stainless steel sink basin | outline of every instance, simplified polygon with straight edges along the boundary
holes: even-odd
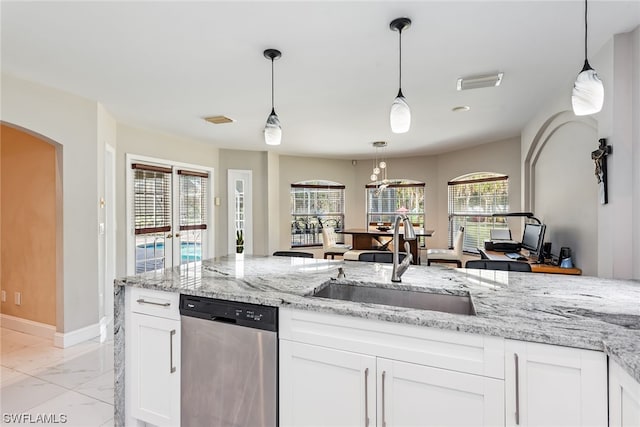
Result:
[[[468,315],[476,315],[470,295],[454,295],[395,289],[334,283],[329,284],[314,291],[313,296],[325,298],[402,307]]]

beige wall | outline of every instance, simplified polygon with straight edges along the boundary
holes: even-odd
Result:
[[[269,184],[267,180],[268,173],[267,162],[267,152],[244,151],[234,150],[220,150],[219,170],[217,174],[219,181],[219,192],[221,203],[217,210],[218,216],[218,223],[216,243],[217,254],[224,255],[228,253],[228,227],[230,227],[228,216],[228,169],[252,170],[252,184],[253,206],[253,255],[264,255],[269,253],[268,249],[269,245],[267,196]]]
[[[59,252],[58,274],[63,285],[58,287],[57,298],[56,329],[60,334],[93,326],[98,334],[98,276],[99,272],[97,206],[99,198],[97,193],[98,179],[96,170],[97,156],[97,114],[98,106],[95,102],[2,73],[2,85],[1,98],[3,122],[26,130],[60,146],[58,153],[62,190],[62,223],[58,228],[62,241]]]
[[[513,210],[520,210],[520,138],[515,138],[436,156],[419,156],[407,158],[387,158],[389,178],[404,178],[425,182],[426,227],[436,230],[436,234],[427,240],[427,245],[431,247],[446,247],[448,223],[447,182],[453,178],[472,172],[498,172],[510,176],[510,205]],[[347,228],[363,228],[366,224],[366,208],[365,185],[369,182],[372,166],[372,159],[357,160],[356,165],[350,160],[323,159],[287,156],[280,156],[280,184],[279,211],[281,212],[279,224],[280,228],[279,249],[288,249],[290,245],[289,197],[291,184],[300,181],[318,179],[332,180],[346,185],[345,202],[345,224]],[[514,224],[514,233],[520,233],[520,224]],[[321,250],[314,250],[316,257],[321,256]]]
[[[0,274],[1,289],[7,293],[7,301],[2,303],[2,313],[50,325],[56,325],[56,233],[57,219],[56,196],[56,148],[47,142],[19,130],[3,125],[0,129],[1,144],[0,157],[2,178],[1,203],[1,262],[4,267]],[[21,292],[21,305],[15,305],[14,299],[15,292]]]

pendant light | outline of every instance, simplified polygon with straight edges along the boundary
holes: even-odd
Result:
[[[391,107],[390,116],[390,123],[392,132],[397,133],[405,133],[409,130],[411,122],[411,115],[410,108],[402,92],[401,86],[402,80],[402,31],[409,28],[411,24],[411,20],[407,18],[396,18],[390,24],[391,30],[398,31],[399,35],[399,91]]]
[[[280,145],[282,133],[280,122],[274,108],[274,60],[281,58],[281,51],[274,49],[268,49],[264,51],[264,57],[271,60],[271,99],[272,109],[270,114],[268,117],[264,130],[265,143],[268,145]]]
[[[578,75],[574,84],[572,95],[572,106],[575,115],[580,116],[594,114],[600,111],[602,108],[604,97],[604,90],[602,81],[600,80],[595,71],[590,65],[587,58],[587,0],[585,0],[584,18],[585,24],[585,35],[584,39],[585,61],[582,71]]]

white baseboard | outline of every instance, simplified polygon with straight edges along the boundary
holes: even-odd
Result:
[[[56,332],[53,338],[54,342],[54,346],[61,348],[66,348],[82,342],[87,341],[100,336],[101,330],[100,323],[96,323],[76,330],[65,333]]]
[[[56,332],[55,326],[42,323],[5,314],[0,314],[0,323],[2,327],[24,333],[44,338],[53,339]]]
[[[51,325],[46,324],[5,314],[0,314],[0,323],[2,327],[24,333],[52,340],[54,346],[61,348],[65,348],[100,336],[103,342],[102,336],[106,337],[107,319],[103,318],[100,322],[89,326],[65,333],[56,332],[56,327]]]

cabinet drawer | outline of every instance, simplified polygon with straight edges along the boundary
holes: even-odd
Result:
[[[177,293],[160,291],[142,288],[126,288],[130,296],[130,303],[131,311],[138,313],[178,320],[180,319],[179,306],[179,294]]]
[[[417,364],[501,379],[504,378],[504,338],[478,335],[426,327],[339,315],[280,308],[279,314],[280,325],[279,334],[282,339],[393,359]]]

